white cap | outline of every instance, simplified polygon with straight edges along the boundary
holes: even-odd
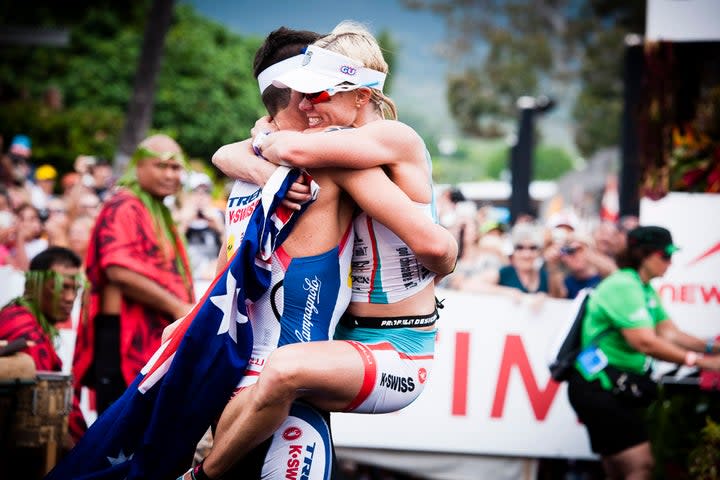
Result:
[[[194,190],[199,187],[202,186],[212,187],[212,182],[209,176],[203,172],[198,172],[194,171],[189,174],[187,182],[188,186],[190,190]]]
[[[298,55],[291,57],[271,65],[265,69],[258,75],[257,79],[261,95],[269,86],[270,86],[275,78],[285,73],[286,72],[300,67],[304,55],[298,53]]]
[[[313,93],[322,91],[346,82],[356,85],[367,86],[382,91],[387,74],[364,67],[362,62],[329,50],[311,45],[307,48],[300,67],[286,72],[273,80],[273,85],[282,88],[290,88],[302,93]]]

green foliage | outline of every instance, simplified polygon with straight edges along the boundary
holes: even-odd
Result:
[[[504,140],[489,140],[474,139],[460,141],[456,152],[449,156],[444,156],[430,148],[432,142],[427,142],[433,158],[433,178],[438,183],[449,183],[468,182],[492,179],[497,180],[501,179],[503,170],[509,170],[510,148]],[[542,144],[536,148],[534,153],[533,180],[555,180],[572,169],[572,156],[563,148],[556,146]]]
[[[714,392],[704,392],[697,389],[673,392],[672,387],[662,386],[658,400],[648,410],[649,437],[656,464],[654,478],[663,479],[668,478],[679,479],[707,479],[718,478],[718,462],[720,450],[720,436],[717,423],[720,419],[720,405]],[[716,476],[704,476],[713,472],[713,467]]]
[[[706,425],[701,432],[701,442],[689,453],[689,471],[691,478],[710,480],[720,480],[720,424],[713,422],[710,418],[706,418]]]
[[[398,44],[387,30],[382,30],[377,36],[377,41],[381,48],[384,57],[389,66],[389,71],[390,73],[386,78],[383,91],[386,95],[391,95],[393,78],[392,73],[397,69],[396,62],[397,58]]]
[[[572,155],[561,147],[543,144],[534,149],[534,160],[532,168],[532,176],[533,180],[553,180],[557,179],[569,171],[573,169]],[[495,150],[488,158],[487,172],[489,176],[493,178],[500,178],[501,171],[510,169],[510,147]]]
[[[560,108],[567,105],[572,110],[578,148],[587,157],[600,148],[617,145],[620,131],[623,36],[627,33],[642,33],[645,16],[645,2],[624,2],[616,0],[594,0],[590,3],[571,0],[544,0],[533,2],[516,0],[499,2],[495,0],[402,0],[408,8],[430,10],[446,18],[448,36],[446,50],[453,70],[448,79],[448,101],[451,113],[463,133],[486,138],[498,138],[504,135],[504,124],[517,118],[516,99],[521,96],[545,94],[557,98]],[[576,103],[571,87],[580,85],[580,93]]]
[[[153,127],[162,130],[175,127],[180,144],[192,156],[209,158],[220,145],[248,137],[250,128],[257,118],[265,114],[265,109],[260,100],[257,84],[252,73],[252,61],[256,50],[260,44],[260,39],[243,39],[217,24],[195,14],[189,6],[180,6],[177,11],[177,23],[168,34],[166,55],[159,81]]]
[[[130,7],[99,2],[97,6],[74,10],[64,15],[53,10],[46,13],[65,19],[71,30],[71,45],[65,48],[14,46],[1,48],[4,61],[0,65],[0,92],[4,95],[0,118],[0,133],[8,137],[20,132],[27,133],[33,140],[33,154],[37,162],[52,159],[57,165],[70,165],[75,157],[82,153],[112,157],[116,147],[131,93],[150,2],[136,2]],[[190,156],[208,159],[221,144],[247,137],[254,122],[264,111],[252,73],[252,59],[261,39],[240,37],[218,24],[198,15],[191,6],[181,5],[176,8],[173,24],[166,39],[165,54],[158,80],[152,130],[172,133]],[[50,86],[58,87],[63,92],[65,109],[54,111],[40,105],[40,99]],[[15,18],[23,18],[22,9],[18,7]]]
[[[589,156],[600,148],[619,144],[621,131],[622,97],[622,65],[620,60],[623,55],[623,31],[614,28],[599,33],[592,38],[586,48],[587,53],[580,74],[583,87],[580,92],[573,109],[573,117],[576,132],[575,139],[579,151],[585,156]]]

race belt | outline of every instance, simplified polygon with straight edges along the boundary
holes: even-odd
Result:
[[[349,328],[374,328],[376,329],[389,328],[425,327],[434,325],[440,317],[436,308],[433,313],[425,315],[417,316],[383,317],[358,317],[348,313],[344,313],[340,320],[341,324]]]

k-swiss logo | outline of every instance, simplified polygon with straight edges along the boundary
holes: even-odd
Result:
[[[357,73],[357,69],[351,66],[348,65],[344,65],[340,67],[340,72],[346,75],[350,75],[351,76],[356,74]]]
[[[381,376],[381,381],[380,385],[387,388],[403,393],[408,392],[412,392],[415,388],[415,384],[412,377],[401,377],[384,373]]]
[[[296,440],[302,436],[302,431],[299,427],[291,426],[293,427],[289,427],[283,432],[282,437],[287,441],[291,441]]]
[[[424,384],[427,378],[427,372],[425,368],[420,368],[418,371],[418,379],[421,384]]]

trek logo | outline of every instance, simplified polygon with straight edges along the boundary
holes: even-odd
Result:
[[[289,427],[283,432],[282,437],[287,441],[291,441],[296,440],[302,436],[302,430],[299,428],[294,426],[290,426],[292,427]]]
[[[344,65],[340,67],[340,72],[343,74],[351,76],[356,74],[357,73],[357,69],[351,66],[347,65]]]
[[[228,215],[228,223],[231,224],[238,223],[251,216],[260,201],[259,197],[261,193],[261,189],[250,195],[242,197],[230,197],[227,203]]]
[[[230,197],[227,203],[227,208],[232,208],[237,207],[244,206],[249,204],[260,197],[261,191],[259,188],[257,191],[251,194],[246,196]]]
[[[388,388],[402,393],[415,391],[415,384],[412,377],[401,377],[384,373],[381,376],[380,386]]]
[[[303,453],[303,445],[290,445],[288,450],[289,458],[287,461],[287,466],[285,478],[287,480],[308,480],[310,477],[315,447],[315,443],[306,446],[306,454],[302,461],[302,469],[300,470],[301,461],[300,458]]]
[[[305,278],[304,290],[308,292],[306,303],[303,315],[302,326],[302,331],[295,330],[295,334],[297,339],[302,342],[308,342],[312,340],[311,336],[313,324],[313,316],[319,313],[317,306],[320,302],[320,291],[322,283],[316,275],[313,279]]]

